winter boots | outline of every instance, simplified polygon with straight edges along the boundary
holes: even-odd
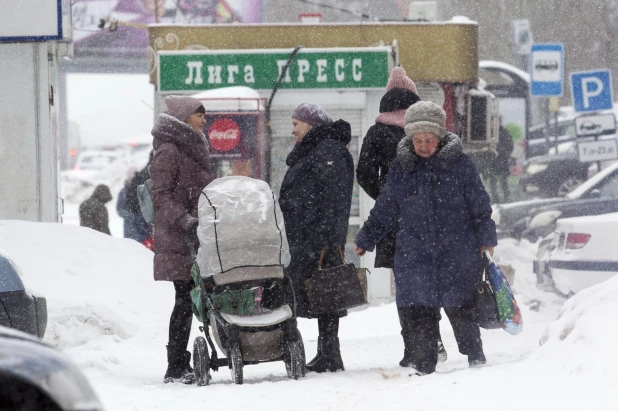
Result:
[[[168,367],[164,377],[164,383],[178,382],[186,384],[195,384],[195,378],[193,370],[190,365],[191,353],[183,349],[179,349],[168,344],[167,349]]]
[[[344,371],[344,365],[341,357],[339,340],[337,336],[319,336],[318,345],[321,349],[315,359],[306,365],[307,371],[319,373],[328,372]]]
[[[483,352],[482,351],[479,353],[473,354],[469,354],[468,357],[469,368],[475,368],[485,364],[487,362]]]
[[[315,358],[306,365],[307,372],[314,372],[318,373],[329,372],[344,371],[344,367],[340,351],[340,345],[338,337],[338,332],[339,318],[337,314],[325,314],[318,317],[319,338],[318,339],[318,352]]]
[[[318,337],[317,348],[317,353],[315,357],[310,361],[306,364],[306,367],[313,367],[314,365],[319,359],[322,355],[322,353],[323,337]]]
[[[413,363],[411,350],[407,346],[404,350],[404,356],[398,364],[402,367],[412,367]],[[438,362],[444,362],[448,359],[447,353],[441,340],[438,340],[437,345],[438,349],[437,354]]]

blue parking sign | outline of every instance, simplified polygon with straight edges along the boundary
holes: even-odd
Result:
[[[579,72],[575,72],[570,75],[571,81],[573,104],[576,112],[585,112],[612,109],[613,105],[612,82],[610,70],[599,70]]]

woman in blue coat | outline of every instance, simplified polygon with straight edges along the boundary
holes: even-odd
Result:
[[[404,328],[404,343],[410,355],[410,364],[418,374],[434,373],[437,360],[437,347],[435,343],[439,335],[440,307],[444,308],[453,328],[460,352],[468,357],[470,367],[486,363],[479,328],[475,321],[474,304],[482,267],[482,252],[487,249],[493,254],[493,248],[497,243],[495,225],[491,218],[490,199],[470,158],[462,152],[462,142],[456,135],[445,132],[446,115],[443,109],[434,103],[426,101],[413,104],[406,113],[405,138],[399,143],[396,158],[391,164],[385,187],[355,241],[355,251],[360,255],[373,250],[376,244],[390,231],[396,228],[395,275],[398,309]]]

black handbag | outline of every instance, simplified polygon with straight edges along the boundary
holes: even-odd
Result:
[[[483,255],[483,267],[482,278],[477,288],[476,299],[476,319],[477,323],[481,328],[488,329],[495,329],[502,328],[499,319],[495,294],[488,280],[489,268],[489,260]]]
[[[356,307],[367,304],[366,291],[363,290],[362,284],[366,284],[366,270],[357,270],[353,263],[346,264],[342,250],[338,248],[343,264],[332,268],[322,268],[325,251],[323,248],[321,252],[318,267],[305,282],[307,296],[310,306],[308,311],[312,314],[317,314],[332,313]]]

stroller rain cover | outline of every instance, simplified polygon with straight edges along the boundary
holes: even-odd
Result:
[[[275,196],[268,184],[264,181],[242,176],[232,176],[216,179],[204,188],[200,196],[198,207],[199,226],[197,232],[200,243],[197,259],[201,277],[224,273],[234,268],[252,266],[288,266],[290,259],[289,251],[282,214]]]

